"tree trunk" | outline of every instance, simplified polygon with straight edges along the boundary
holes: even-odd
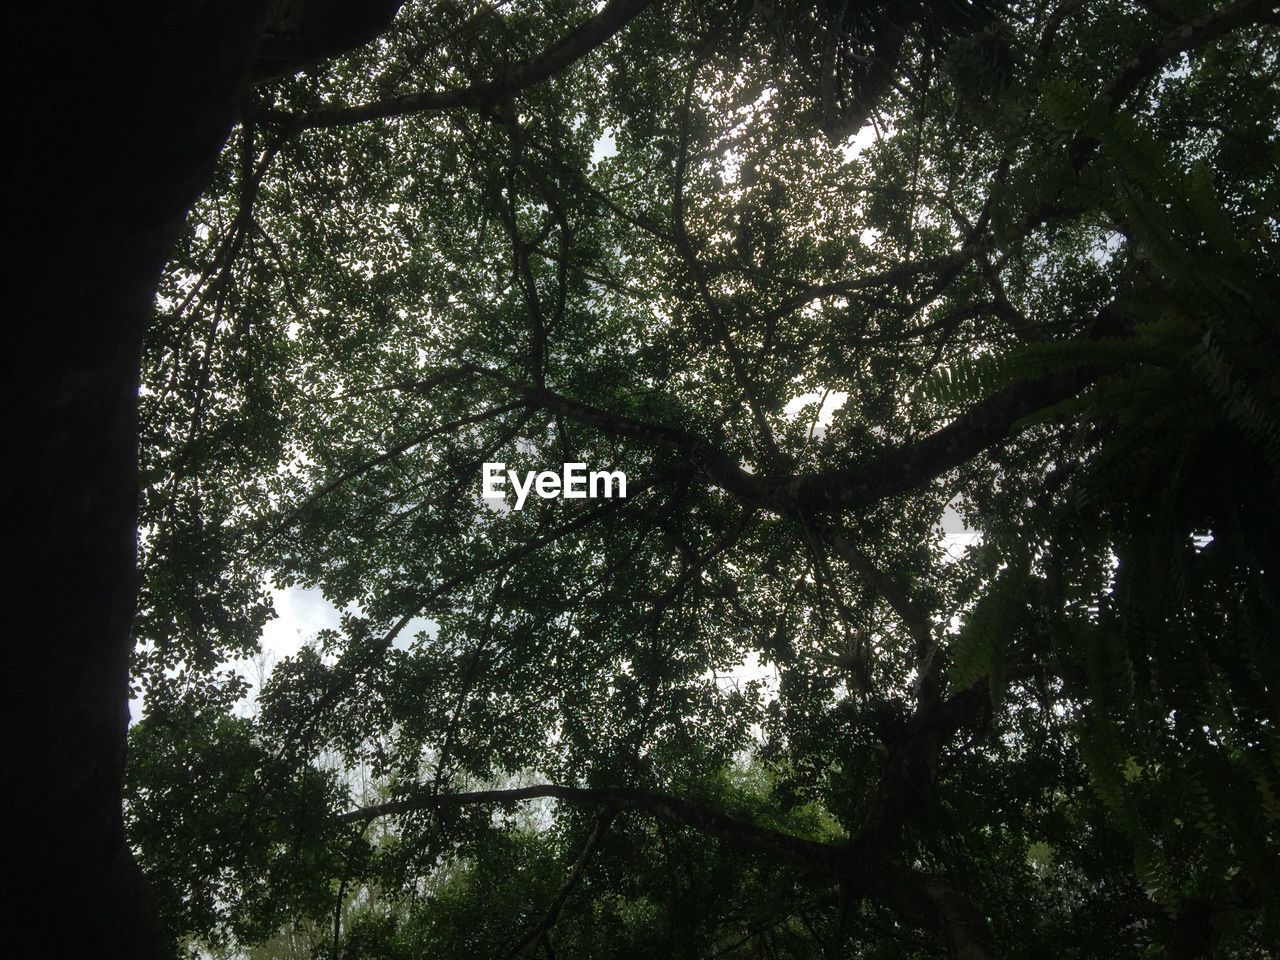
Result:
[[[287,73],[365,43],[388,27],[402,0],[149,0],[131,3],[8,5],[4,33],[6,147],[14,166],[0,189],[12,244],[4,305],[9,328],[3,385],[4,453],[0,492],[11,519],[6,544],[15,572],[8,581],[6,664],[11,681],[4,701],[10,745],[4,896],[10,914],[48,956],[140,957],[168,952],[145,903],[145,884],[123,840],[121,800],[128,712],[128,664],[136,599],[137,399],[142,339],[160,272],[188,210],[205,186],[248,85],[255,77]]]
[[[144,903],[143,884],[122,840],[121,792],[128,713],[127,673],[136,593],[137,397],[141,343],[159,273],[187,210],[203,187],[232,120],[261,29],[262,1],[180,2],[88,5],[79,12],[60,4],[17,4],[6,15],[6,150],[18,163],[2,187],[11,247],[5,310],[8,322],[3,391],[6,439],[0,485],[10,522],[6,541],[11,562],[5,666],[11,679],[5,702],[10,740],[7,793],[16,815],[6,818],[5,905],[27,940],[50,956],[146,957],[164,950]]]

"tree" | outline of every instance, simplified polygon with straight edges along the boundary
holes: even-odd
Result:
[[[1230,4],[822,5],[699,3],[407,8],[384,38],[332,66],[258,85],[164,276],[143,363],[143,594],[134,669],[149,709],[132,733],[129,826],[172,933],[226,945],[260,943],[293,929],[333,955],[762,956],[1262,956],[1276,932],[1277,698],[1274,489],[1280,464],[1276,338],[1276,5],[1239,0]],[[251,718],[236,711],[245,686],[225,664],[255,651],[271,584],[318,586],[346,614],[341,628],[276,668]],[[576,461],[628,473],[625,500],[531,500],[518,512],[478,501],[482,463],[538,469]],[[957,510],[982,537],[960,557],[944,556],[937,525]],[[726,683],[724,675],[755,661],[775,680]]]

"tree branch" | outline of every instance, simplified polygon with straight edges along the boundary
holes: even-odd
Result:
[[[718,486],[749,504],[769,509],[782,515],[834,513],[862,510],[886,498],[913,490],[971,459],[1007,437],[1012,426],[1020,419],[1077,394],[1096,377],[1096,371],[1074,371],[1012,386],[980,402],[946,426],[925,437],[888,450],[864,463],[841,470],[797,475],[774,479],[746,471],[738,462],[699,434],[607,411],[549,390],[524,385],[496,370],[471,365],[472,372],[502,383],[520,395],[528,404],[557,413],[610,434],[683,451],[690,462]]]
[[[435,425],[393,445],[374,458],[349,469],[318,487],[278,521],[268,534],[251,549],[250,553],[256,552],[297,521],[299,517],[326,496],[347,483],[390,461],[432,438],[465,426],[487,421],[521,407],[520,403],[506,403],[447,423]]]
[[[341,55],[369,43],[389,27],[405,0],[303,0],[303,2],[277,2],[271,4],[263,36],[252,71],[251,79],[257,81],[289,75],[315,63]]]
[[[401,116],[465,107],[487,109],[559,73],[613,37],[634,18],[650,6],[655,0],[610,0],[599,13],[584,22],[546,50],[513,66],[500,79],[459,89],[423,91],[351,107],[337,107],[296,113],[264,111],[259,114],[260,119],[301,129],[321,129]]]
[[[919,440],[888,450],[865,463],[841,470],[790,477],[775,497],[793,502],[814,513],[862,510],[888,497],[913,490],[971,459],[1007,437],[1014,424],[1027,416],[1077,394],[1094,379],[1086,371],[1075,371],[1017,384],[981,401],[943,428]]]
[[[528,933],[508,954],[508,960],[518,957],[530,946],[546,936],[555,924],[568,898],[579,882],[599,841],[612,823],[614,812],[607,809],[595,818],[592,830],[560,889],[541,922]]]
[[[888,871],[881,898],[901,916],[913,920],[942,938],[949,960],[992,960],[989,929],[985,918],[964,895],[944,879],[910,868],[901,868]]]
[[[486,790],[455,794],[422,795],[365,807],[339,815],[341,823],[358,823],[384,816],[445,808],[485,804],[508,804],[537,798],[553,798],[570,804],[603,806],[614,810],[640,812],[671,823],[691,827],[746,851],[759,853],[835,879],[848,869],[845,853],[837,847],[754,825],[731,817],[705,806],[666,794],[629,788],[586,788],[541,783],[528,787]]]

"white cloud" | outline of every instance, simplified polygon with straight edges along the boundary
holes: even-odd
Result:
[[[606,127],[601,136],[595,141],[590,161],[593,166],[603,160],[616,155],[617,151],[614,130]]]
[[[785,404],[783,414],[790,419],[796,418],[809,405],[820,403],[814,434],[821,437],[830,426],[834,415],[848,400],[848,392],[832,390],[811,392],[794,397]],[[806,418],[811,417],[812,413],[806,414]]]

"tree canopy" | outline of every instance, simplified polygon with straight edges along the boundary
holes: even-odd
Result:
[[[1280,667],[1276,489],[1280,479],[1279,10],[1274,2],[790,1],[408,3],[385,35],[339,60],[259,82],[164,275],[144,358],[141,535],[143,586],[133,673],[147,710],[130,734],[128,826],[168,930],[189,949],[323,957],[1264,957],[1280,936]],[[253,699],[231,663],[256,653],[274,587],[319,587],[345,618],[271,672]],[[480,500],[481,464],[540,470],[575,462],[627,473],[625,499],[530,499],[519,512]],[[957,516],[978,534],[963,548],[942,534]]]

